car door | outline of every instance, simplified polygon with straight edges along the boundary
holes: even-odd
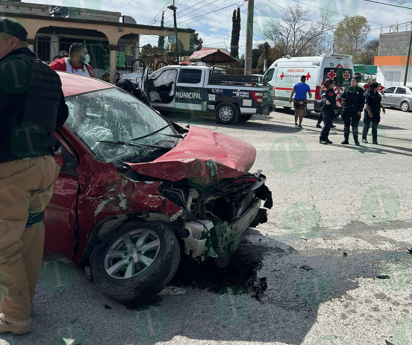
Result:
[[[176,86],[175,103],[175,108],[184,111],[206,111],[207,107],[207,93],[204,87],[205,73],[204,69],[189,67],[181,67],[179,73]]]
[[[394,106],[393,96],[394,90],[395,92],[396,87],[389,87],[381,92],[382,98],[382,100],[381,101],[384,106]]]
[[[72,259],[73,258],[76,240],[77,212],[77,205],[79,189],[79,181],[76,170],[77,164],[77,158],[72,148],[63,138],[59,133],[54,133],[53,138],[55,145],[56,152],[63,158],[63,164],[58,177],[54,183],[51,200],[45,211],[44,225],[46,230],[44,251],[51,253],[61,253]]]
[[[171,109],[174,108],[176,88],[176,84],[178,73],[178,68],[163,68],[148,76],[144,87],[149,97],[152,106],[155,108]]]
[[[399,107],[400,107],[401,103],[405,98],[407,92],[405,87],[397,87],[392,97],[393,97],[393,102],[394,106]]]

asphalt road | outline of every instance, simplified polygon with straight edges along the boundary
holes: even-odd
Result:
[[[85,273],[60,260],[45,259],[34,305],[33,320],[35,327],[29,334],[18,337],[0,336],[0,345],[79,344],[83,345],[192,344],[303,344],[308,345],[381,344],[412,345],[412,258],[406,251],[412,244],[412,163],[412,114],[390,109],[382,118],[378,139],[381,145],[364,145],[360,147],[340,145],[343,138],[343,125],[340,119],[335,120],[336,127],[329,136],[334,145],[319,145],[319,130],[315,127],[317,115],[303,119],[303,130],[295,129],[292,113],[276,111],[269,116],[257,116],[249,122],[232,126],[217,125],[213,119],[195,121],[198,125],[245,140],[256,147],[257,157],[252,171],[262,169],[267,178],[267,185],[273,191],[274,207],[270,210],[268,223],[250,230],[226,270],[220,270],[210,265],[190,276],[178,276],[172,284],[186,290],[184,295],[162,295],[141,310],[130,310],[102,296],[94,284],[86,279]]]

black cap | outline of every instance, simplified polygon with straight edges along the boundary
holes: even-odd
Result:
[[[120,79],[116,84],[116,86],[121,88],[128,92],[134,92],[136,89],[135,85],[129,80],[125,79]]]
[[[27,31],[20,22],[10,18],[0,17],[0,33],[4,33],[18,38],[23,41],[27,41]]]

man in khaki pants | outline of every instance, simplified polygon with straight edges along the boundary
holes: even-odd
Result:
[[[45,230],[43,222],[45,208],[51,200],[53,184],[59,173],[60,168],[55,162],[51,136],[54,131],[63,125],[68,116],[68,109],[65,103],[60,79],[56,72],[51,69],[34,55],[26,43],[27,31],[20,23],[12,19],[0,17],[0,333],[24,334],[32,329],[31,314],[31,306],[39,276],[43,254]]]

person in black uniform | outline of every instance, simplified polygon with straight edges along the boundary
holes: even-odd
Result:
[[[370,89],[366,92],[365,97],[365,104],[364,117],[363,119],[364,123],[362,139],[362,143],[368,143],[367,139],[367,135],[371,124],[372,124],[372,130],[373,144],[378,144],[377,137],[377,133],[378,125],[380,121],[380,109],[382,108],[384,115],[386,111],[381,102],[381,96],[378,92],[379,84],[376,82],[372,82],[370,85]]]
[[[344,123],[344,141],[340,144],[349,144],[350,124],[352,127],[353,135],[355,143],[358,147],[360,144],[358,140],[358,126],[361,116],[364,105],[364,93],[363,89],[359,87],[356,78],[351,78],[351,86],[347,87],[341,97],[344,101],[344,106],[342,116]]]
[[[321,111],[324,123],[324,126],[321,132],[320,137],[320,144],[332,144],[328,137],[334,116],[334,114],[337,114],[336,103],[336,95],[333,88],[334,87],[334,83],[332,79],[329,78],[324,81],[324,87],[321,92],[322,100],[322,106]]]

